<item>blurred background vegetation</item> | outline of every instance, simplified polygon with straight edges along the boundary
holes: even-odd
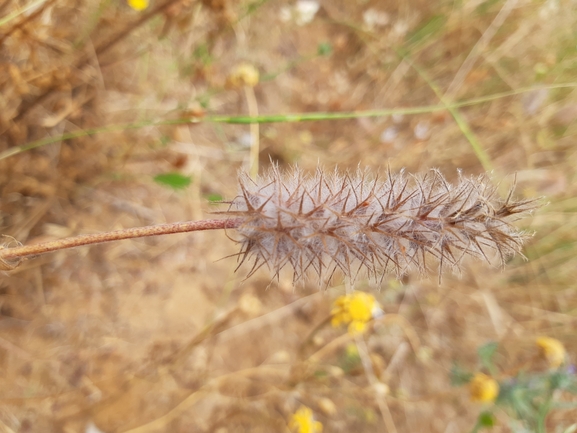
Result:
[[[429,280],[409,275],[401,282],[390,279],[378,291],[359,281],[356,289],[370,291],[385,313],[361,336],[330,326],[332,303],[346,290],[339,283],[320,293],[315,282],[294,289],[289,280],[272,281],[265,271],[244,282],[233,258],[218,260],[237,251],[222,231],[121,242],[43,256],[0,276],[0,430],[8,432],[259,432],[303,430],[308,416],[312,432],[322,424],[325,431],[459,432],[491,427],[494,431],[576,431],[571,363],[576,352],[577,296],[577,192],[575,135],[577,131],[577,2],[570,0],[392,0],[176,0],[160,1],[4,0],[0,5],[0,232],[25,243],[141,225],[206,218],[221,206],[210,203],[235,198],[236,172],[259,159],[261,171],[273,161],[314,169],[319,162],[326,167],[387,169],[419,172],[438,167],[450,178],[490,171],[505,193],[515,178],[519,197],[545,196],[548,204],[522,225],[536,234],[524,250],[528,261],[516,257],[501,271],[471,262],[461,275]],[[551,362],[538,336],[554,337],[566,351],[565,368]],[[500,382],[502,395],[454,385],[479,382],[478,370]],[[262,116],[250,125],[245,116]]]

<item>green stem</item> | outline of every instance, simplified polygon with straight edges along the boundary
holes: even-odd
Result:
[[[537,419],[536,433],[546,433],[546,419],[550,409],[552,401],[552,397],[550,392],[547,399],[539,408]]]
[[[523,88],[513,91],[499,93],[454,103],[445,100],[443,104],[428,106],[375,110],[331,113],[325,112],[249,116],[210,115],[203,118],[195,118],[155,121],[150,120],[136,123],[112,125],[103,127],[86,129],[81,131],[68,133],[35,141],[8,149],[0,154],[0,160],[37,148],[50,144],[82,137],[100,134],[154,126],[176,125],[192,123],[212,123],[238,124],[294,122],[382,117],[397,114],[421,114],[447,110],[453,114],[462,130],[467,131],[466,135],[483,165],[489,167],[491,166],[489,158],[474,137],[468,126],[456,109],[463,107],[476,105],[541,89],[575,88],[577,84],[573,83]]]
[[[474,152],[484,169],[489,172],[494,169],[489,156],[485,151],[466,121],[457,109],[458,107],[447,99],[436,84],[430,79],[425,71],[417,65],[405,54],[398,52],[398,55],[410,65],[427,83],[444,106],[451,114],[463,134],[469,142]]]

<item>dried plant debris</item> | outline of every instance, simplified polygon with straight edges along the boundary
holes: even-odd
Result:
[[[311,176],[296,168],[284,175],[275,165],[268,174],[255,180],[244,174],[240,175],[240,194],[231,204],[229,215],[243,218],[238,230],[241,249],[239,256],[240,265],[247,261],[253,263],[248,277],[265,264],[277,278],[280,270],[288,266],[293,269],[295,282],[304,279],[307,274],[316,274],[320,283],[330,280],[337,270],[353,280],[363,273],[378,284],[389,273],[399,277],[414,269],[423,274],[430,272],[433,263],[438,270],[439,280],[446,267],[458,273],[465,257],[479,258],[492,265],[502,266],[509,257],[520,253],[523,243],[531,235],[514,227],[511,223],[539,206],[538,200],[513,200],[511,191],[505,200],[500,199],[486,175],[475,177],[460,176],[456,184],[450,184],[438,170],[432,170],[421,176],[388,173],[382,178],[360,169],[353,173],[327,172],[320,168]]]

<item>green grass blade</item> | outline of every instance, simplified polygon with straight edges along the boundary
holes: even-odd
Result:
[[[450,112],[461,131],[469,142],[477,158],[485,170],[489,172],[494,169],[489,156],[485,151],[466,121],[462,116],[455,105],[449,102],[445,97],[439,88],[430,78],[426,72],[411,60],[407,53],[399,53],[400,57],[407,62],[421,77],[430,87],[446,109]]]
[[[548,89],[573,88],[577,87],[577,83],[565,83],[562,84],[521,88],[513,91],[503,92],[453,103],[445,101],[439,105],[364,111],[331,113],[325,112],[286,114],[252,116],[240,116],[210,115],[203,118],[193,119],[188,118],[183,119],[156,121],[149,120],[136,123],[113,125],[67,133],[34,141],[20,146],[15,146],[0,153],[0,160],[34,149],[42,147],[46,145],[77,138],[107,133],[153,126],[174,125],[206,122],[230,124],[271,123],[286,123],[295,122],[382,117],[397,114],[405,115],[431,113],[444,110],[448,110],[455,118],[459,126],[469,140],[477,156],[485,168],[490,171],[491,164],[489,159],[465,121],[458,112],[457,108],[476,105],[541,89]]]
[[[31,3],[19,10],[13,12],[2,18],[0,18],[0,27],[4,25],[27,11],[46,2],[46,0],[38,0],[36,1]]]

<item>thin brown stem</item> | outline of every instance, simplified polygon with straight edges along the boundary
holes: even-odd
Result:
[[[127,25],[126,27],[106,41],[98,46],[95,50],[96,54],[100,55],[107,51],[123,39],[134,30],[157,15],[163,12],[171,6],[180,0],[168,0],[145,13],[137,20]]]
[[[126,229],[96,234],[80,235],[59,240],[32,245],[20,246],[9,248],[0,246],[0,270],[11,270],[16,268],[22,259],[55,251],[82,246],[127,239],[196,231],[237,228],[243,219],[237,218],[235,219],[207,220],[181,222],[149,226]]]
[[[135,29],[139,27],[150,19],[163,12],[179,0],[167,0],[167,1],[145,13],[137,20],[128,24],[128,25],[110,38],[106,40],[95,48],[95,52],[97,56],[101,55],[121,41]],[[53,85],[44,92],[28,103],[23,104],[13,121],[17,121],[24,117],[29,111],[56,91],[60,87],[57,85]],[[89,63],[92,58],[90,54],[78,58],[74,65],[74,69],[81,69]]]
[[[14,25],[4,34],[0,38],[0,46],[4,44],[5,39],[9,37],[13,33],[17,30],[22,28],[26,24],[32,21],[42,14],[46,9],[48,7],[52,5],[57,0],[50,0],[43,4],[37,9],[29,15],[27,16],[19,22]]]

